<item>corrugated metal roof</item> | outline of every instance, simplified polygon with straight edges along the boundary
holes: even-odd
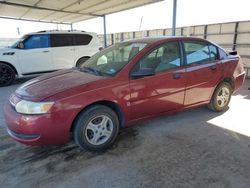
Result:
[[[25,20],[30,20],[51,22],[62,23],[73,23],[90,19],[96,17],[105,15],[137,7],[161,1],[163,0],[0,0],[0,17],[8,17],[16,19]]]

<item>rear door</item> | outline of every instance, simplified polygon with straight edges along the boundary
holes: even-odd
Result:
[[[52,59],[50,45],[50,40],[49,35],[45,34],[40,34],[36,35],[32,35],[26,39],[23,43],[24,44],[24,48],[18,50],[18,59],[20,63],[21,69],[23,75],[27,75],[39,73],[42,73],[53,70],[54,68],[52,63]]]
[[[218,48],[212,44],[204,42],[190,41],[184,41],[183,44],[186,57],[186,78],[187,76],[186,89],[185,100],[184,105],[189,106],[187,105],[192,105],[197,103],[209,101],[212,95],[214,89],[222,77],[222,73],[221,64],[218,53]]]
[[[153,68],[155,71],[155,75],[146,77],[138,78],[131,78],[130,82],[131,96],[130,100],[131,112],[131,119],[139,119],[145,117],[154,115],[176,109],[183,107],[184,96],[185,86],[185,69],[182,65],[182,59],[181,50],[179,42],[169,42],[159,46],[154,49],[138,62],[132,71],[137,71],[140,69],[144,69]]]
[[[74,38],[73,34],[51,34],[51,44],[52,48],[51,48],[53,64],[54,64],[54,68],[57,70],[62,69],[71,68],[75,66],[74,61],[75,63],[75,55]]]
[[[74,34],[75,43],[75,47],[76,61],[82,57],[90,57],[94,54],[99,51],[99,47],[98,43],[95,43],[98,41],[93,40],[93,37],[91,35],[87,34]]]

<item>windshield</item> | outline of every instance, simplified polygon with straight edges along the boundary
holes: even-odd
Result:
[[[112,46],[98,53],[92,57],[81,66],[82,71],[87,71],[97,75],[108,76],[113,76],[117,73],[140,51],[148,44],[144,43],[137,43],[128,42],[124,43],[119,43]]]
[[[23,42],[28,36],[29,35],[25,35],[19,39],[12,44],[11,43],[10,48],[16,48],[19,42]]]

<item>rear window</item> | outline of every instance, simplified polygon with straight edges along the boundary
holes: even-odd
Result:
[[[186,54],[187,60],[187,64],[198,64],[209,63],[209,62],[217,60],[219,58],[218,51],[217,47],[211,44],[198,42],[184,42],[184,46]]]
[[[73,35],[69,34],[52,34],[51,37],[51,46],[53,47],[57,47],[72,46],[74,45],[74,40]]]
[[[74,37],[75,41],[75,45],[87,45],[91,42],[92,38],[92,36],[85,34],[75,34]]]
[[[210,60],[209,49],[207,44],[202,43],[188,42],[184,42],[184,45],[187,58],[187,62],[188,66],[190,64],[204,63]]]

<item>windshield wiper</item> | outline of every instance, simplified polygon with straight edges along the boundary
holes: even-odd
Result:
[[[96,75],[100,75],[98,76],[102,75],[101,72],[93,68],[89,67],[83,67],[83,69],[89,72],[91,72],[95,74]]]

